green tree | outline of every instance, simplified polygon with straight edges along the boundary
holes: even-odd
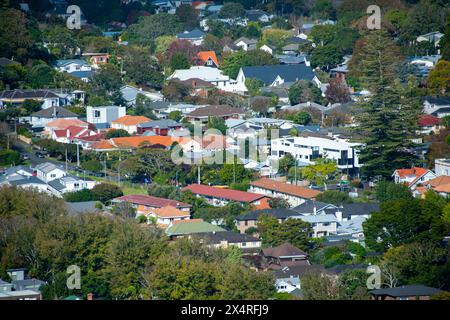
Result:
[[[106,139],[116,138],[121,137],[127,137],[131,135],[125,130],[123,129],[110,129],[112,130],[108,130],[108,131],[106,134]]]
[[[172,57],[170,61],[170,66],[171,70],[185,69],[189,69],[190,68],[190,64],[188,59],[187,58],[183,53],[179,52],[176,52]]]
[[[436,65],[430,72],[428,76],[427,83],[427,87],[430,94],[435,95],[444,95],[444,96],[450,92],[450,61],[440,60]]]
[[[185,4],[179,5],[176,9],[175,15],[179,18],[179,21],[183,24],[184,28],[189,30],[195,27],[197,27],[198,23],[198,10],[196,10],[193,6]]]
[[[352,203],[352,200],[347,193],[341,191],[335,190],[326,190],[317,196],[317,200],[326,203],[330,203],[335,205],[339,205],[343,203]]]
[[[311,61],[311,67],[318,67],[322,69],[329,70],[334,67],[341,62],[344,54],[342,52],[337,46],[333,44],[323,46],[319,46],[313,50]]]
[[[309,240],[309,236],[312,231],[311,225],[307,222],[305,222],[300,219],[288,219],[280,223],[278,221],[276,217],[264,214],[259,217],[257,223],[258,233],[262,240],[264,246],[276,246],[287,242],[303,250],[305,250],[308,246]]]
[[[291,105],[293,105],[310,101],[311,102],[316,102],[321,103],[321,92],[312,82],[305,80],[300,80],[296,82],[289,88],[288,95]]]
[[[241,67],[248,66],[256,66],[271,65],[278,64],[278,60],[273,57],[268,53],[264,51],[260,50],[254,50],[246,51],[240,50],[224,58],[221,67],[224,73],[234,79],[236,78],[238,74]]]
[[[82,162],[81,167],[85,170],[93,172],[98,172],[102,171],[103,167],[100,161],[99,161],[95,159],[92,159],[84,162]]]
[[[260,93],[260,88],[264,86],[264,82],[262,80],[254,78],[246,78],[245,83],[246,88],[247,86],[248,91],[251,96],[258,96]]]
[[[27,62],[29,53],[34,43],[33,39],[31,38],[27,28],[28,21],[24,13],[18,10],[12,9],[0,10],[0,30],[2,31],[0,37],[0,56],[9,58],[14,57],[16,61]]]
[[[122,191],[118,186],[110,184],[104,183],[102,183],[97,185],[92,189],[92,193],[95,200],[102,201],[100,202],[105,203],[112,199],[122,196],[123,196],[123,192]]]
[[[171,111],[168,115],[168,119],[178,122],[183,118],[183,115],[181,111]]]
[[[360,162],[364,164],[362,170],[363,176],[375,176],[380,175],[386,177],[391,175],[394,169],[409,166],[414,159],[414,155],[407,151],[412,145],[411,140],[415,135],[420,107],[407,88],[402,87],[394,82],[396,65],[400,56],[398,49],[387,36],[386,31],[371,31],[365,39],[366,44],[363,50],[362,69],[363,83],[372,94],[368,99],[364,99],[359,105],[360,112],[356,116],[358,123],[358,129],[363,135],[362,146],[360,152]]]
[[[165,13],[162,13],[154,15],[139,18],[138,23],[130,25],[126,31],[126,36],[131,43],[135,43],[150,46],[148,45],[152,45],[155,39],[161,36],[173,36],[178,32],[182,31],[182,25],[179,20],[178,16]]]
[[[412,199],[412,195],[408,187],[402,184],[397,184],[392,182],[386,181],[380,181],[376,187],[376,197],[378,201],[383,202],[391,200]]]
[[[28,74],[28,80],[32,87],[36,89],[41,88],[47,88],[51,87],[54,83],[55,70],[47,64],[43,63],[38,63],[32,67]]]
[[[245,17],[246,12],[244,8],[240,3],[228,2],[223,5],[219,12],[219,17],[225,19],[229,19],[234,20],[236,19]]]

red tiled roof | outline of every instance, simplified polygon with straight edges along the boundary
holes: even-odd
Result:
[[[195,219],[190,219],[180,220],[176,220],[172,221],[172,224],[190,223],[204,222],[203,221],[205,220],[198,218]]]
[[[205,185],[197,184],[191,184],[182,190],[190,190],[192,193],[215,198],[220,199],[242,202],[246,202],[250,203],[266,197],[265,195],[264,195],[236,190],[226,189],[209,186]]]
[[[213,60],[217,67],[218,66],[219,66],[218,60],[216,55],[214,51],[199,51],[197,55],[200,60],[204,63],[210,58]]]
[[[272,179],[266,178],[262,178],[258,180],[250,183],[250,185],[261,188],[265,189],[279,192],[299,197],[307,199],[314,198],[322,192],[315,190],[307,188],[297,186],[290,184],[280,182]]]
[[[415,177],[421,176],[428,172],[429,170],[424,168],[416,167],[412,167],[414,168],[406,169],[399,169],[395,170],[395,171],[399,177],[404,178],[405,178],[409,176],[417,176]]]
[[[152,120],[144,116],[137,116],[129,115],[125,115],[111,122],[113,124],[120,124],[126,126],[136,125],[142,123],[150,122]]]
[[[450,184],[450,176],[439,176],[433,179],[428,180],[425,184],[430,185],[433,187],[436,187],[442,185]]]
[[[170,199],[161,198],[148,195],[127,195],[121,197],[115,198],[114,201],[120,202],[122,201],[145,206],[163,208],[161,207],[171,206],[176,208],[185,207],[191,207],[191,205],[181,202]]]
[[[424,127],[428,126],[432,126],[437,125],[441,123],[441,119],[437,117],[430,115],[421,115],[419,119],[419,125]]]

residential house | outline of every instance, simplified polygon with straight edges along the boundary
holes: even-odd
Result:
[[[198,233],[190,237],[194,239],[198,239],[206,245],[210,247],[217,248],[229,248],[235,246],[241,249],[245,252],[253,252],[261,248],[262,242],[261,240],[255,237],[246,234],[238,233],[230,231],[224,231],[218,232]]]
[[[272,209],[264,209],[252,211],[246,214],[240,215],[235,218],[235,222],[236,226],[240,233],[245,233],[247,229],[252,228],[256,228],[258,219],[262,215],[269,215],[276,218],[278,221],[280,223],[291,217],[300,215],[299,213],[291,209],[283,208],[276,208]]]
[[[137,134],[147,135],[152,134],[160,136],[168,136],[172,135],[173,131],[181,131],[183,127],[180,123],[169,119],[164,119],[160,120],[156,120],[138,124],[137,127]]]
[[[311,225],[312,229],[312,234],[311,232],[310,237],[317,238],[337,234],[338,222],[336,216],[332,214],[328,214],[316,214],[293,216],[292,219],[299,219],[303,221],[307,222]]]
[[[196,96],[204,98],[208,98],[210,91],[216,87],[211,83],[198,78],[191,78],[180,82],[190,88],[191,92],[191,96]]]
[[[282,54],[287,55],[296,55],[300,52],[299,51],[300,44],[296,43],[290,43],[292,44],[288,44],[282,47]]]
[[[0,92],[0,109],[4,108],[8,105],[16,106],[20,106],[27,100],[32,100],[42,102],[41,109],[46,109],[52,107],[56,107],[60,106],[60,99],[58,95],[51,91],[47,89],[40,89],[36,90],[32,89],[16,89],[14,90],[6,90]]]
[[[190,213],[191,205],[179,201],[146,195],[126,195],[113,199],[111,203],[117,203],[126,202],[132,205],[136,210],[137,215],[144,214],[148,213],[150,209],[160,209],[169,206],[173,207],[187,213]]]
[[[120,91],[124,100],[126,101],[127,105],[127,106],[134,107],[136,106],[136,100],[139,94],[140,94],[149,99],[153,102],[157,101],[161,101],[164,99],[163,95],[159,92],[152,92],[146,91],[141,88],[137,88],[129,85],[124,85],[126,86],[121,87]]]
[[[206,185],[196,184],[191,184],[182,189],[185,191],[191,191],[195,195],[202,198],[206,199],[208,203],[214,206],[223,206],[230,202],[238,202],[244,204],[248,204],[254,206],[258,208],[267,208],[270,206],[268,204],[269,198],[264,195],[260,194],[246,192],[242,191],[216,187]]]
[[[234,45],[238,47],[243,49],[244,51],[248,51],[257,49],[257,44],[258,40],[254,39],[249,39],[245,37],[241,37],[234,42]]]
[[[80,79],[85,82],[89,82],[91,77],[93,74],[92,68],[90,64],[84,60],[78,59],[70,59],[66,60],[57,60],[55,64],[55,69],[59,72],[66,72],[72,76]]]
[[[184,31],[183,33],[179,33],[176,35],[177,39],[182,40],[186,40],[193,44],[193,45],[200,46],[203,42],[203,41],[205,34],[202,30],[196,28],[190,31]]]
[[[143,215],[146,217],[149,224],[152,223],[152,219],[158,226],[165,228],[169,226],[173,221],[186,220],[190,220],[190,213],[186,211],[183,211],[171,205],[169,205],[159,208],[151,208],[146,211],[138,213],[139,215]]]
[[[13,280],[9,283],[0,279],[0,300],[41,300],[42,298],[40,290],[41,290],[42,285],[46,284],[46,282],[37,279],[25,277],[26,269],[22,268],[18,269],[8,269],[7,272],[11,279]]]
[[[200,219],[191,219],[189,220],[181,220],[173,221],[165,231],[167,236],[169,236],[171,240],[200,233],[205,233],[222,232],[226,230],[216,225],[211,224]]]
[[[317,190],[302,187],[277,181],[272,179],[266,178],[262,178],[258,180],[250,183],[249,192],[260,194],[263,194],[269,197],[276,198],[281,198],[287,200],[291,206],[297,206],[307,201],[308,200],[315,199],[321,192]]]
[[[87,106],[86,111],[86,118],[88,122],[95,125],[97,129],[105,129],[110,128],[113,121],[117,119],[126,115],[126,107],[120,106],[99,106],[95,107],[91,106]]]
[[[413,194],[415,197],[419,197],[423,198],[425,197],[425,193],[429,190],[433,190],[439,194],[444,197],[449,197],[450,195],[450,175],[440,175],[435,178],[429,180],[423,183],[422,186],[417,186],[414,191],[413,189]]]
[[[426,114],[425,115],[421,115],[419,118],[418,124],[420,128],[420,133],[425,135],[434,134],[438,134],[439,132],[444,126],[441,125],[442,121],[441,119],[435,116]]]
[[[219,67],[219,63],[216,55],[214,51],[200,51],[199,53],[198,51],[197,57],[199,61],[199,65],[202,65],[206,67],[212,67],[217,68]]]
[[[300,298],[304,297],[303,296],[301,283],[301,279],[305,276],[313,274],[316,275],[323,275],[328,273],[326,269],[321,265],[296,265],[292,266],[286,266],[281,269],[276,270],[272,271],[276,280],[275,285],[277,292],[282,293],[289,293]]]
[[[450,176],[450,159],[435,159],[435,172],[437,176]]]
[[[369,291],[370,295],[371,295],[373,300],[429,300],[432,296],[443,292],[442,290],[422,285],[406,285],[398,287],[377,289]]]
[[[433,43],[435,47],[438,47],[440,42],[441,38],[444,37],[444,34],[438,31],[434,31],[436,32],[431,32],[426,34],[420,35],[416,38],[416,41],[419,42],[423,42],[425,41]]]
[[[205,107],[208,105],[197,105],[182,103],[163,101],[157,101],[152,104],[152,108],[157,118],[162,119],[167,119],[169,114],[174,111],[179,112],[184,116],[195,110],[199,108]],[[185,81],[190,81],[193,79],[189,79]]]
[[[426,56],[419,56],[407,57],[406,61],[412,68],[412,72],[416,75],[424,78],[428,76],[431,70],[434,69],[435,65],[437,64],[441,57],[440,55],[428,55]]]
[[[450,98],[442,97],[426,97],[424,98],[423,109],[425,114],[427,114],[435,116],[439,118],[442,118],[446,116],[450,115]]]
[[[49,162],[45,162],[45,163],[38,164],[35,169],[37,174],[36,173],[37,178],[38,178],[46,182],[49,182],[64,177],[66,174],[66,172],[58,166],[54,164]]]
[[[58,197],[62,197],[63,193],[72,192],[80,191],[84,189],[90,189],[94,188],[94,186],[98,184],[98,182],[90,179],[73,176],[74,175],[65,174],[63,177],[49,181],[48,182],[48,190],[53,194]]]
[[[242,67],[239,72],[236,81],[242,86],[246,88],[245,83],[246,79],[252,78],[261,80],[264,84],[264,86],[278,86],[285,84],[290,86],[297,81],[302,80],[312,81],[316,86],[320,87],[321,82],[316,76],[311,68],[303,64],[295,64],[291,65],[281,64],[280,65],[250,66]]]
[[[219,89],[225,91],[230,92],[234,92],[238,93],[242,92],[246,89],[235,80],[232,79],[228,76],[224,75],[222,71],[217,68],[213,68],[204,66],[193,66],[188,69],[183,69],[175,70],[172,75],[168,77],[168,80],[173,79],[178,79],[182,81],[195,78],[211,83]]]
[[[111,128],[114,129],[121,129],[126,131],[131,135],[138,133],[138,125],[145,123],[151,122],[152,121],[148,118],[144,116],[138,116],[126,115],[112,121],[111,124]]]
[[[58,119],[64,119],[73,120],[78,118],[78,115],[62,107],[55,106],[32,113],[30,117],[30,121],[29,121],[33,128],[44,128],[48,122]]]
[[[351,171],[357,171],[360,166],[358,156],[357,143],[348,142],[344,139],[328,137],[317,137],[310,136],[306,137],[290,137],[271,140],[271,154],[270,158],[275,159],[281,159],[285,154],[289,153],[298,161],[300,166],[314,164],[315,159],[322,157],[336,161],[339,169],[343,169]]]
[[[221,118],[225,120],[230,119],[241,119],[245,114],[244,110],[226,105],[211,105],[201,108],[199,108],[193,111],[186,115],[185,119],[191,122],[201,122],[202,124],[206,124],[210,118]]]
[[[248,21],[255,22],[267,23],[270,22],[273,17],[273,15],[271,15],[264,11],[257,9],[252,9],[250,10],[246,10],[246,14]]]
[[[47,183],[36,177],[36,171],[31,168],[23,166],[17,166],[6,169],[0,177],[0,185],[5,185],[21,187],[22,188],[38,190],[42,192],[47,192]]]
[[[76,144],[82,144],[81,142],[79,143],[78,141],[88,137],[98,136],[101,133],[98,131],[92,130],[89,128],[77,126],[70,126],[66,128],[59,130],[55,130],[52,132],[51,139],[57,141],[61,143]]]
[[[393,179],[394,177],[394,182],[398,184],[403,184],[407,185],[410,190],[414,190],[418,185],[437,177],[435,173],[428,169],[417,167],[413,167],[409,169],[396,169],[392,175]]]
[[[83,53],[82,56],[86,58],[89,62],[93,69],[99,69],[100,67],[101,66],[107,64],[109,61],[110,57],[108,53]]]
[[[78,119],[73,119],[61,118],[59,119],[53,120],[46,123],[44,129],[45,133],[51,138],[53,135],[54,131],[61,130],[65,130],[70,127],[90,128],[94,127],[88,123]]]
[[[90,145],[89,149],[99,152],[106,152],[115,150],[119,150],[132,151],[144,147],[157,148],[167,150],[176,142],[180,142],[180,138],[176,137],[162,136],[131,136],[129,137],[125,137],[113,138],[106,140],[102,140],[95,142]]]
[[[264,44],[258,49],[264,51],[272,55],[274,55],[276,48],[267,44]]]
[[[266,262],[268,266],[268,269],[277,270],[281,269],[286,266],[305,265],[309,265],[308,254],[302,250],[296,247],[289,243],[282,243],[284,244],[275,247],[271,247],[262,249],[260,254]]]

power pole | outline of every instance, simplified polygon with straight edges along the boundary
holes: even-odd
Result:
[[[67,153],[67,149],[66,147],[65,154],[65,164],[66,174],[68,170],[68,162],[66,161],[68,161],[67,157],[68,159]]]
[[[104,170],[105,180],[106,178],[106,155],[105,153],[104,164]]]
[[[120,168],[121,158],[121,154],[119,150],[119,157],[118,172],[118,184],[120,187]]]
[[[80,160],[79,149],[79,145],[77,142],[76,146],[77,144],[77,166],[80,167]]]
[[[198,167],[198,184],[201,184],[201,177],[200,168],[200,164]]]
[[[295,186],[297,186],[297,153],[295,156],[295,168],[294,166],[295,170],[294,174],[295,176],[294,180],[295,182]]]

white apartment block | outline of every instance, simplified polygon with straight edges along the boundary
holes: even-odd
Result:
[[[357,143],[352,143],[339,139],[312,137],[291,137],[287,138],[275,139],[271,141],[271,158],[278,159],[282,158],[285,154],[289,153],[301,163],[314,164],[314,160],[321,157],[329,159],[335,160],[339,169],[355,169],[360,167],[358,156]]]

